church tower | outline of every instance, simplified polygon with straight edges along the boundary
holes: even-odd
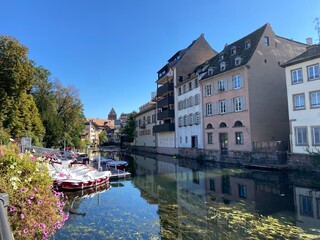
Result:
[[[114,109],[115,108],[112,108],[109,113],[108,116],[108,120],[116,120],[117,119],[117,115]]]

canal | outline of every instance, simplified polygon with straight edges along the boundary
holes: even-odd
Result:
[[[136,155],[131,155],[128,159],[129,164],[128,169],[132,174],[131,178],[110,183],[97,189],[68,193],[68,203],[65,209],[71,213],[64,226],[51,239],[190,239],[320,239],[320,175],[315,173],[293,172],[275,172],[250,169],[215,163],[199,163],[195,161],[184,159],[175,159],[168,156],[152,157]]]

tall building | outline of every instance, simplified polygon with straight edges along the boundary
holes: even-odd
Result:
[[[208,61],[199,72],[205,73],[200,81],[200,85],[203,93],[202,104],[205,112],[203,121],[205,149],[224,154],[236,155],[241,152],[250,152],[254,149],[269,143],[287,142],[289,134],[288,113],[285,72],[280,65],[305,51],[305,44],[294,41],[275,35],[269,22],[252,33],[230,44],[226,45],[220,53]]]
[[[300,55],[290,60],[282,65],[285,69],[286,75],[286,82],[287,86],[290,130],[290,153],[296,153],[307,154],[307,148],[311,151],[315,152],[320,149],[320,77],[319,73],[320,57],[320,44],[317,45],[312,45],[308,46],[306,51]]]
[[[114,109],[115,108],[112,108],[109,113],[108,116],[108,120],[116,120],[117,119],[117,115]]]
[[[157,125],[153,127],[153,131],[156,135],[156,141],[157,151],[160,153],[168,153],[168,148],[176,148],[175,121],[175,86],[183,82],[187,79],[189,73],[193,71],[197,65],[202,63],[209,58],[212,57],[215,52],[206,41],[203,34],[199,38],[194,41],[186,48],[176,52],[158,72],[156,100],[157,104],[156,107],[157,121]]]

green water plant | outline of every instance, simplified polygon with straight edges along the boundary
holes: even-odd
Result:
[[[8,220],[15,239],[46,239],[55,233],[57,229],[61,228],[68,218],[68,214],[63,211],[65,203],[64,193],[55,191],[52,185],[52,181],[48,173],[47,163],[40,157],[35,157],[28,152],[21,155],[15,145],[9,145],[0,147],[0,192],[9,194]]]

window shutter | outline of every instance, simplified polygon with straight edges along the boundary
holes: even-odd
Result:
[[[243,112],[245,109],[246,111],[246,103],[245,98],[243,95],[241,98],[241,104]]]
[[[240,76],[240,85],[242,89],[244,86],[244,82],[243,75],[242,74],[238,75]]]
[[[226,80],[227,84],[226,90],[233,90],[233,78],[231,77]]]

